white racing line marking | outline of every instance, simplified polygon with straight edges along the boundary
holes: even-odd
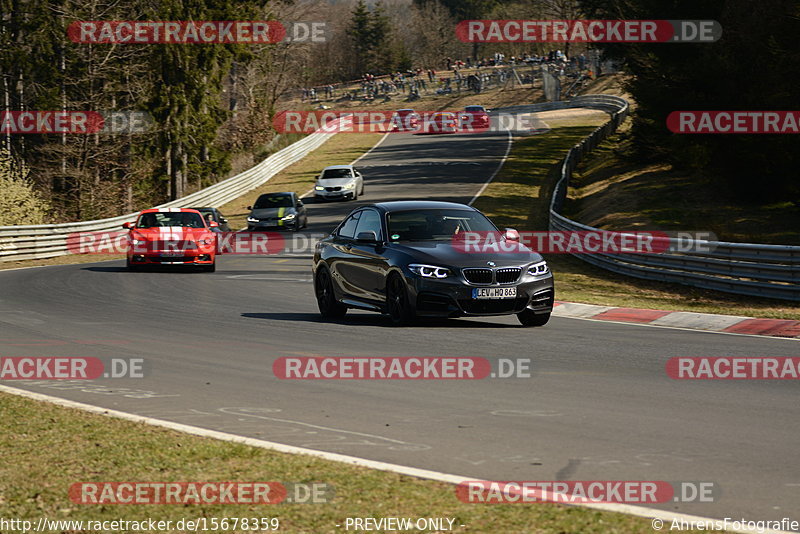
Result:
[[[357,457],[261,440],[133,414],[117,410],[113,410],[11,387],[0,384],[0,391],[18,396],[97,414],[168,429],[188,434],[290,454],[303,454],[327,460],[389,472],[424,479],[437,481],[456,485],[465,481],[479,481],[479,479],[361,458]],[[573,506],[620,513],[670,522],[674,520],[690,522],[714,522],[714,518],[683,514],[657,509],[622,504],[606,503],[592,503],[590,504],[568,504]],[[765,531],[749,530],[728,530],[728,532],[751,533]],[[791,534],[773,530],[768,532],[783,534]]]
[[[488,179],[482,186],[479,190],[467,204],[471,206],[480,196],[485,190],[499,172],[507,159],[511,149],[513,141],[513,138],[510,130],[506,129],[507,137],[507,144],[506,151],[504,155],[499,163],[497,167]]]
[[[345,430],[306,423],[301,421],[273,417],[264,415],[260,413],[252,413],[249,408],[220,408],[219,411],[226,414],[262,419],[273,422],[286,423],[322,431],[340,434],[346,434],[383,441],[393,444],[392,450],[409,450],[418,451],[430,449],[430,445],[407,442],[372,434]]]

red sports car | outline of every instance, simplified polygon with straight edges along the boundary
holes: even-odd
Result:
[[[480,105],[468,105],[459,117],[459,126],[462,131],[484,131],[489,129],[490,125],[490,118],[484,107]]]
[[[176,208],[144,209],[133,224],[124,222],[123,227],[129,230],[128,241],[127,266],[130,271],[149,265],[199,265],[206,271],[213,272],[215,268],[217,237],[211,229],[219,225],[215,222],[207,223],[199,211],[192,209]]]
[[[391,131],[404,132],[416,132],[419,128],[420,118],[419,114],[412,109],[407,108],[397,110],[392,117],[391,122]]]
[[[425,134],[456,133],[458,130],[458,121],[455,113],[451,112],[425,112],[422,121],[421,133]]]

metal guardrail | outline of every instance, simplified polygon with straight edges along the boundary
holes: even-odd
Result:
[[[280,171],[301,159],[310,152],[320,146],[335,133],[335,123],[326,128],[319,130],[273,154],[260,163],[242,173],[179,199],[156,206],[160,208],[198,206],[218,207],[267,182]],[[70,223],[46,225],[0,226],[0,262],[35,259],[44,259],[68,254],[67,239],[68,235],[78,232],[98,232],[121,230],[121,223],[128,221],[133,221],[138,212],[116,217],[98,220]]]
[[[655,254],[572,254],[582,260],[606,270],[642,279],[664,281],[730,293],[795,301],[800,301],[800,246],[791,246],[708,241],[699,243],[701,251],[681,252],[667,252]],[[563,207],[573,170],[583,157],[618,128],[629,112],[629,105],[624,99],[611,96],[588,95],[571,100],[568,107],[588,107],[604,109],[611,114],[611,120],[597,129],[580,143],[571,149],[561,164],[560,173],[551,198],[549,224],[551,231],[598,231],[600,230],[571,220],[558,213]],[[670,240],[670,245],[677,244],[676,240]]]

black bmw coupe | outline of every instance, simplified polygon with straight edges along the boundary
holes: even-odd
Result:
[[[542,326],[548,322],[554,303],[553,277],[541,255],[517,243],[509,247],[518,235],[512,230],[500,231],[487,217],[472,207],[456,203],[425,201],[395,201],[362,206],[350,213],[331,234],[317,243],[313,263],[314,289],[322,317],[342,318],[350,307],[388,314],[395,325],[405,325],[423,317],[489,316],[516,314],[523,326]],[[464,244],[486,243],[484,236],[499,236],[497,241],[483,247]]]

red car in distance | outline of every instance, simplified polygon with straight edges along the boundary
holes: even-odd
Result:
[[[490,118],[485,108],[480,105],[470,105],[465,107],[464,113],[462,111],[459,118],[461,131],[485,131],[489,129],[490,125]]]
[[[208,223],[198,210],[182,208],[155,208],[141,211],[134,224],[125,222],[122,226],[128,230],[127,268],[133,271],[145,266],[160,265],[187,265],[200,266],[204,271],[215,272],[217,239],[212,229],[219,225],[215,222]]]
[[[391,120],[391,127],[390,131],[399,132],[413,132],[419,130],[420,118],[419,114],[412,109],[407,108],[405,109],[400,109],[395,112]]]
[[[441,112],[425,112],[422,118],[422,124],[420,133],[427,134],[434,134],[457,133],[458,129],[458,119],[455,113],[446,111]]]

